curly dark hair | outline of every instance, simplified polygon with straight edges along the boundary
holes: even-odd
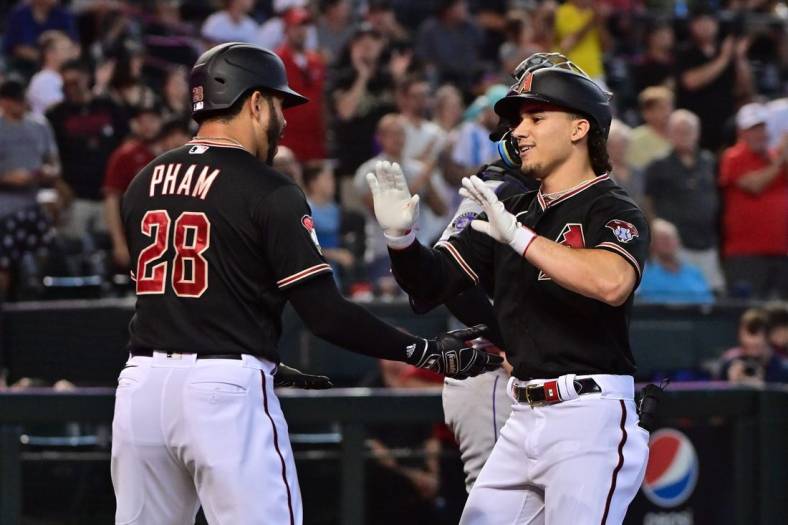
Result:
[[[597,176],[610,172],[612,169],[607,150],[607,138],[599,127],[590,116],[579,112],[571,111],[569,113],[572,118],[586,120],[590,123],[590,129],[587,136],[587,143],[590,162],[593,170]]]
[[[592,125],[588,135],[588,148],[589,156],[592,168],[597,176],[610,172],[612,169],[607,150],[607,139],[597,125]]]

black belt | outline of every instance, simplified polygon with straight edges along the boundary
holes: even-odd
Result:
[[[242,356],[239,354],[200,354],[196,354],[196,359],[223,359],[242,360]],[[152,349],[135,348],[130,351],[130,354],[134,357],[140,356],[145,357],[153,357],[154,350]],[[186,355],[192,355],[192,353],[176,352],[177,354]],[[168,357],[176,354],[173,352],[165,352]]]
[[[564,401],[560,396],[557,380],[551,380],[538,385],[519,386],[517,385],[513,386],[513,395],[517,401],[527,403],[532,407],[554,404]],[[573,380],[574,387],[578,395],[583,395],[593,393],[601,393],[602,390],[599,384],[592,378],[583,378]]]

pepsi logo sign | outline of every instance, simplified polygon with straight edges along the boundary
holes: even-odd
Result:
[[[645,495],[652,503],[661,507],[671,508],[682,504],[690,497],[694,490],[698,479],[699,465],[697,454],[690,440],[682,433],[673,429],[662,429],[652,434],[649,446],[650,450],[648,463],[642,489]]]

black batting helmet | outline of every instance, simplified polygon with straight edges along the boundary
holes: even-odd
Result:
[[[232,42],[215,46],[201,55],[190,72],[190,82],[193,116],[198,117],[203,114],[229,108],[243,95],[251,89],[263,89],[282,96],[284,108],[305,104],[309,100],[289,87],[283,62],[275,53],[261,47],[239,42]]]
[[[504,120],[515,123],[520,121],[520,109],[523,102],[528,101],[552,104],[568,109],[588,117],[601,131],[607,138],[612,118],[610,103],[611,93],[604,90],[592,80],[577,66],[560,53],[537,53],[524,60],[515,70],[513,74],[516,81],[508,95],[496,103],[495,111]]]

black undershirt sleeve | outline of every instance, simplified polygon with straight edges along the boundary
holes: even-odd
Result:
[[[303,282],[285,291],[288,299],[309,330],[316,336],[338,346],[357,353],[376,358],[399,361],[404,361],[406,356],[405,352],[408,345],[424,340],[406,333],[382,321],[363,308],[341,296],[338,291],[332,277],[327,273]]]
[[[467,326],[473,326],[479,324],[483,324],[488,327],[488,331],[484,337],[500,348],[505,348],[493,306],[486,293],[481,286],[475,286],[448,300],[445,304],[449,311],[461,322]]]
[[[474,284],[448,257],[445,253],[440,250],[425,247],[415,240],[410,246],[404,249],[389,249],[393,275],[400,286],[415,302],[428,306],[425,311],[447,302],[448,300]]]

